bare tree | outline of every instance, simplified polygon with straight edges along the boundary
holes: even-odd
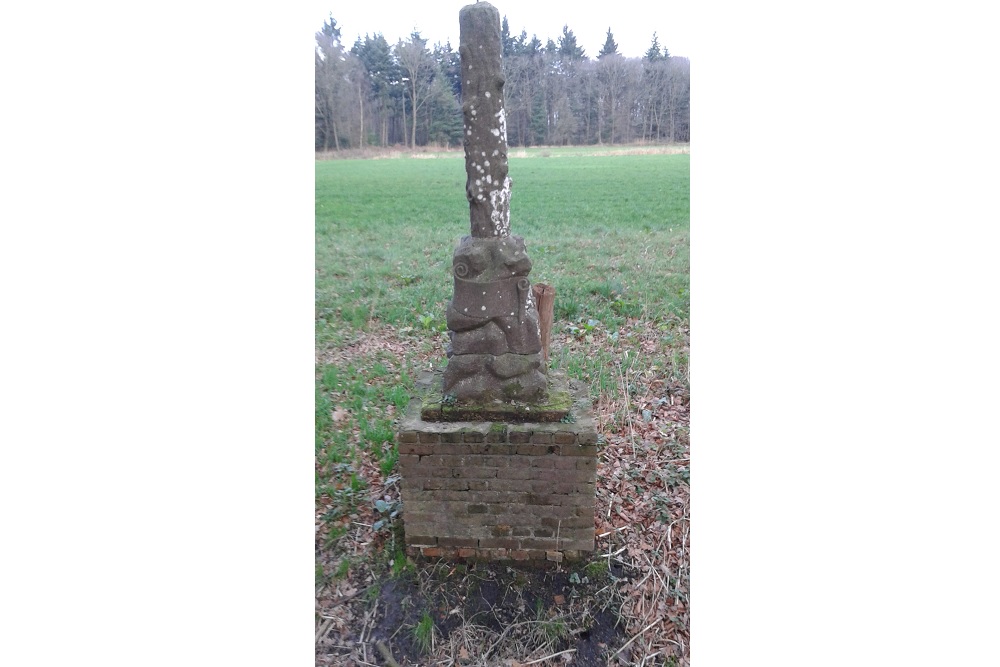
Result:
[[[426,40],[420,37],[419,32],[413,32],[407,42],[400,40],[396,46],[396,55],[405,76],[404,82],[409,95],[412,114],[410,145],[416,147],[416,137],[417,115],[426,98],[426,94],[430,87],[434,68],[434,62],[426,47]],[[404,108],[404,127],[405,125],[405,106]]]

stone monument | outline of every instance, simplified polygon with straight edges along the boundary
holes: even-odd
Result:
[[[459,10],[465,147],[466,193],[470,209],[471,233],[461,239],[453,255],[453,297],[445,312],[450,340],[444,373],[427,373],[418,380],[419,395],[401,422],[397,436],[401,474],[405,541],[408,554],[432,557],[562,561],[593,550],[597,436],[587,388],[546,370],[537,307],[528,277],[532,268],[523,237],[511,235],[510,206],[512,182],[508,174],[508,152],[504,104],[500,14],[490,3],[476,2]],[[553,291],[542,286],[539,298],[551,298]]]
[[[508,155],[499,13],[490,3],[475,3],[462,8],[459,15],[466,180],[466,193],[470,209],[471,234],[462,239],[453,256],[454,296],[447,309],[446,318],[451,340],[443,384],[444,392],[459,402],[503,400],[538,402],[546,396],[547,382],[542,365],[539,320],[528,277],[532,266],[522,237],[510,235],[510,203],[512,182],[508,174]]]

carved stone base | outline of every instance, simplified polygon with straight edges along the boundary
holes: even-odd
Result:
[[[573,401],[566,378],[561,372],[541,376],[544,386],[544,398],[540,400],[481,400],[461,401],[443,390],[444,380],[440,372],[427,375],[419,385],[420,419],[427,421],[503,421],[513,423],[529,422],[550,423],[569,419]]]

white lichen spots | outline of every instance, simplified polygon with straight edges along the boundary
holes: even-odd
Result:
[[[496,148],[491,155],[495,157],[498,156],[499,152]]]
[[[466,84],[469,85],[471,85],[471,80],[466,80]]]
[[[507,127],[506,120],[505,111],[502,107],[499,112],[495,115],[499,118],[500,131],[504,142],[508,141],[507,140]]]
[[[482,185],[482,181],[481,179],[477,179],[475,182],[476,186],[478,187]]]
[[[481,293],[485,296],[487,293],[488,292],[484,291]]]
[[[494,129],[491,129],[491,133],[495,136],[499,137],[500,135],[500,130],[496,128],[492,128]]]
[[[510,316],[514,316],[515,314],[516,313],[512,312],[511,311]],[[509,329],[509,326],[508,327]]]
[[[472,116],[476,116],[477,112],[474,108],[470,110]]]
[[[492,176],[489,174],[486,175],[486,180],[487,184],[491,184],[492,182]]]
[[[472,133],[471,129],[469,130],[467,130],[467,135],[472,135]]]
[[[468,312],[468,308],[467,307],[463,309],[465,311],[463,312]]]
[[[484,158],[486,155],[485,151],[484,151],[480,153]],[[488,160],[485,164],[488,166]]]
[[[489,98],[491,97],[491,95],[490,91],[486,91],[485,94],[486,97]]]
[[[482,311],[486,311],[486,307],[484,304],[481,308]]]
[[[490,163],[487,159],[484,163],[484,166],[488,168],[490,165]],[[485,156],[485,153],[484,154]]]
[[[499,189],[489,191],[491,207],[491,219],[495,229],[499,231],[500,235],[504,237],[509,236],[510,230],[510,214],[509,209],[511,181],[508,175],[504,180],[502,187]]]

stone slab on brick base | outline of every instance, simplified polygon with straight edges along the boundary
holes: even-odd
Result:
[[[420,402],[413,400],[397,434],[401,474],[405,540],[408,554],[432,557],[528,561],[557,561],[575,559],[594,549],[597,433],[586,387],[563,379],[573,400],[569,420],[555,423],[457,422],[426,421],[421,418]],[[426,387],[434,378],[425,376],[420,383]]]

